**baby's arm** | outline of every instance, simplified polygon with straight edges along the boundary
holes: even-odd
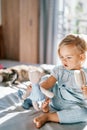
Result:
[[[41,87],[47,89],[47,90],[53,87],[53,86],[56,82],[57,81],[56,78],[51,75],[52,76],[49,76],[46,80],[42,81],[39,83]]]
[[[39,85],[40,83],[40,88],[43,94],[45,94],[47,97],[52,98],[54,97],[54,93],[50,91],[47,90],[51,88],[52,88],[56,81],[56,79],[52,76],[49,77],[43,81],[40,82]]]

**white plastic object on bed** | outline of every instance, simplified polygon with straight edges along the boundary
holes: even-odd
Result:
[[[84,70],[80,69],[82,70],[75,70],[74,73],[75,80],[78,87],[80,88],[84,85],[85,87],[86,83],[86,79]]]

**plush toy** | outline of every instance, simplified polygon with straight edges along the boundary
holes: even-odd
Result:
[[[75,70],[74,72],[75,80],[77,85],[81,90],[81,88],[83,85],[86,86],[86,80],[85,73],[82,69],[80,70]]]
[[[75,81],[80,90],[82,90],[83,85],[84,86],[87,86],[86,83],[86,77],[85,73],[83,69],[79,70],[76,70],[74,71]],[[83,95],[85,100],[86,98],[85,102],[86,100],[86,106],[87,104],[87,95],[86,91],[83,91]]]
[[[39,82],[42,80],[46,80],[47,76],[45,76],[47,75],[43,76],[44,74],[41,72],[37,70],[32,71],[34,70],[30,71],[29,74],[29,78],[31,83],[32,89],[31,91],[29,87],[28,88],[25,94],[23,96],[22,94],[22,99],[24,99],[24,101],[27,99],[28,96],[28,99],[32,101],[32,104],[35,109],[36,111],[37,109],[37,111],[41,109],[41,106],[44,101],[45,101],[46,97],[52,98],[54,95],[51,91],[45,90],[45,89],[40,87]],[[26,106],[24,106],[25,101],[23,104],[23,105],[26,109]]]

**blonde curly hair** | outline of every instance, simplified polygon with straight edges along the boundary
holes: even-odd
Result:
[[[58,47],[58,53],[60,56],[60,49],[62,46],[69,45],[76,46],[78,50],[82,53],[85,53],[87,50],[87,44],[85,40],[81,37],[79,35],[69,34],[70,35],[66,35],[62,41],[60,43]]]

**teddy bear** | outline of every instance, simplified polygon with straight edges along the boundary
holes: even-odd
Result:
[[[20,93],[23,100],[24,98],[23,106],[25,109],[30,107],[31,106],[31,102],[35,110],[39,111],[41,108],[42,104],[48,96],[48,98],[53,98],[54,94],[52,92],[41,87],[40,88],[39,82],[47,79],[49,75],[44,75],[44,73],[43,73],[38,70],[31,70],[33,71],[29,71],[29,78],[31,83],[29,87],[28,85],[26,92],[24,94],[20,91],[19,90],[19,95]]]

